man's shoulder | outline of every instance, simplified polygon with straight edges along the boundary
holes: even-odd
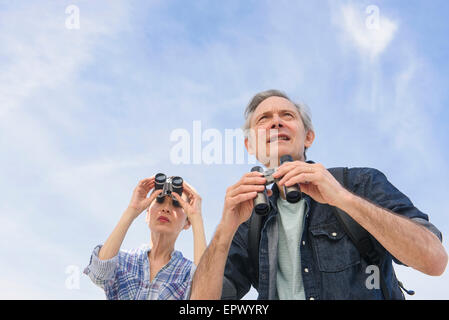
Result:
[[[354,183],[361,183],[371,179],[376,179],[387,180],[386,175],[380,170],[376,168],[370,167],[332,167],[326,169],[331,172],[335,172],[341,169],[341,170],[346,168],[349,182]]]
[[[383,172],[376,168],[370,167],[354,167],[343,166],[339,167],[332,167],[326,168],[331,171],[341,169],[347,168],[349,173],[357,175],[377,174],[383,174]]]

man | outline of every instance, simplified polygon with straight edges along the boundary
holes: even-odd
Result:
[[[393,186],[380,171],[368,168],[350,168],[347,175],[350,188],[343,187],[328,170],[318,163],[305,162],[305,152],[312,144],[315,136],[310,118],[303,105],[293,103],[282,91],[270,90],[258,94],[252,99],[245,112],[246,120],[245,128],[250,130],[252,134],[245,138],[245,146],[260,162],[269,167],[279,166],[273,176],[279,180],[268,193],[270,197],[271,210],[264,220],[260,235],[259,262],[258,273],[248,250],[248,222],[253,210],[253,200],[259,192],[263,191],[266,179],[258,172],[247,173],[235,184],[227,189],[222,217],[211,242],[204,254],[195,274],[192,286],[192,299],[240,299],[247,293],[251,285],[255,286],[261,299],[404,299],[394,272],[392,261],[403,264],[429,275],[439,276],[444,272],[448,257],[441,243],[442,235],[428,220],[428,216],[416,209],[408,198]],[[366,285],[370,265],[361,255],[335,216],[335,207],[341,209],[372,235],[374,245],[381,258],[378,270],[385,282],[385,293],[379,288],[373,288]],[[285,200],[283,186],[291,186],[298,183],[304,197],[297,203],[290,203]],[[291,155],[294,161],[279,165],[278,161],[284,155]]]

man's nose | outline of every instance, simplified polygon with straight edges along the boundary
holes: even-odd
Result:
[[[272,118],[271,129],[273,129],[283,127],[282,121],[280,117],[276,114],[274,114]]]

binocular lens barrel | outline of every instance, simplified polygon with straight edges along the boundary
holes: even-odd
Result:
[[[270,206],[268,202],[268,198],[266,194],[266,191],[258,193],[256,198],[254,201],[254,209],[257,215],[266,215],[268,214],[270,210]]]
[[[165,183],[167,179],[166,175],[162,173],[158,173],[155,177],[155,190],[163,190],[164,188]],[[163,203],[165,198],[164,192],[163,192],[156,197],[156,201],[159,203]]]
[[[285,187],[286,200],[290,203],[296,203],[300,201],[301,199],[301,192],[298,190],[299,188],[295,186],[290,186],[292,187]]]
[[[300,201],[302,195],[300,189],[299,184],[296,184],[289,187],[284,186],[284,192],[286,196],[286,200],[290,203],[296,203]],[[293,158],[289,155],[285,155],[280,158],[280,161],[281,165],[286,162],[292,162]]]
[[[156,190],[163,189],[163,187],[167,179],[166,175],[162,173],[157,173],[155,177],[155,188]]]
[[[180,195],[182,194],[183,186],[182,187],[183,181],[183,179],[181,177],[177,176],[171,179],[171,183],[173,188],[173,191],[178,193]]]
[[[175,177],[173,177],[172,180],[171,179],[173,185],[176,186],[182,186],[183,180],[181,177],[177,176]]]
[[[254,210],[256,214],[261,215],[265,215],[269,213],[270,209],[270,207],[267,193],[266,188],[265,188],[263,192],[258,192],[256,197],[253,202],[254,204]],[[255,171],[263,173],[263,168],[259,166],[256,166],[251,169],[251,172]]]

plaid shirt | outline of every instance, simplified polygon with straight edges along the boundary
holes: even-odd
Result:
[[[154,279],[150,282],[148,253],[150,249],[149,245],[144,245],[137,249],[129,251],[124,251],[120,250],[116,256],[108,260],[101,260],[97,257],[102,245],[100,245],[94,248],[89,265],[85,268],[84,273],[89,276],[94,283],[104,289],[107,300],[176,300],[189,299],[192,280],[196,266],[189,260],[183,257],[180,251],[173,251],[170,261],[158,272]]]

